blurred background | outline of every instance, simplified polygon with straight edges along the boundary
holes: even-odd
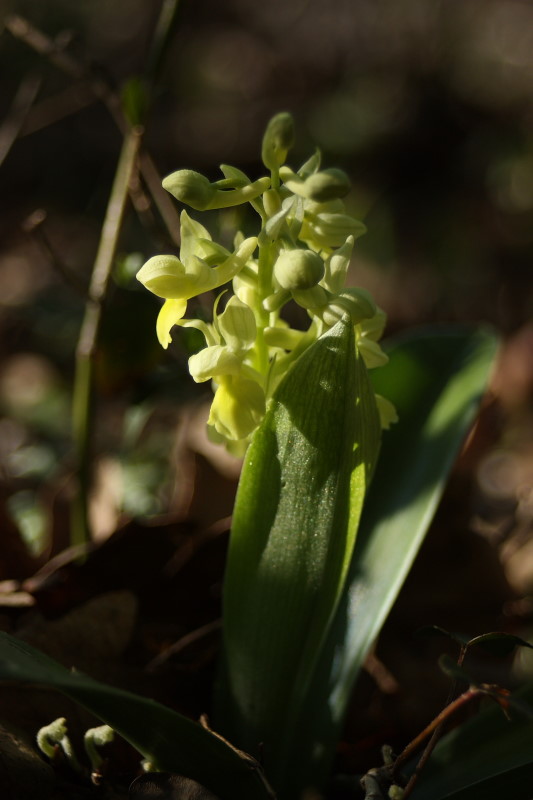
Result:
[[[474,634],[506,623],[522,634],[533,628],[533,410],[533,4],[527,0],[275,0],[263,3],[240,0],[181,0],[146,121],[143,144],[161,175],[186,166],[216,178],[219,163],[235,164],[254,178],[264,173],[259,160],[261,133],[272,114],[285,109],[295,114],[297,137],[289,162],[296,167],[320,146],[325,166],[341,166],[351,177],[350,211],[364,220],[369,232],[356,244],[352,281],[370,289],[389,316],[389,334],[427,323],[486,323],[502,333],[502,350],[480,424],[456,472],[454,485],[420,559],[434,571],[419,567],[403,595],[412,615],[425,589],[437,615],[450,600],[450,573],[460,598],[451,619]],[[90,276],[121,145],[121,132],[99,92],[128,96],[144,72],[161,4],[158,0],[14,0],[6,5],[0,37],[0,496],[4,546],[0,543],[0,579],[25,578],[68,543],[68,498],[72,466],[70,408],[75,351]],[[94,448],[97,477],[91,512],[96,536],[105,538],[123,518],[183,511],[207,523],[230,512],[238,468],[207,448],[198,418],[206,390],[187,379],[186,358],[196,342],[181,335],[167,353],[154,339],[158,302],[135,282],[134,273],[148,256],[176,248],[149,193],[140,185],[135,211],[128,207],[105,306],[97,358]],[[220,222],[222,236],[233,220],[230,213]],[[12,15],[23,17],[33,28],[23,27]],[[405,681],[414,670],[406,661]]]

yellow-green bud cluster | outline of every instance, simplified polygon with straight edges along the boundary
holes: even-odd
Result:
[[[232,252],[213,240],[208,230],[184,210],[181,214],[181,245],[179,255],[157,255],[148,260],[136,276],[149,290],[165,300],[157,319],[157,336],[163,347],[168,347],[174,325],[198,328],[205,337],[206,347],[189,359],[189,371],[196,382],[212,380],[215,393],[208,422],[210,436],[238,455],[243,453],[255,428],[260,424],[273,390],[302,352],[346,314],[353,323],[357,346],[368,368],[382,365],[388,359],[378,344],[387,319],[364,288],[346,288],[346,277],[355,240],[366,231],[364,224],[347,213],[343,200],[351,188],[347,175],[339,169],[320,169],[320,155],[317,151],[296,173],[284,163],[294,139],[292,116],[286,112],[276,115],[267,126],[262,145],[262,161],[271,174],[252,181],[241,170],[222,164],[223,178],[213,183],[193,170],[180,170],[166,177],[162,185],[181,202],[200,212],[250,203],[262,221],[257,236],[247,237],[237,231]],[[185,317],[188,300],[231,283],[233,291],[222,312],[218,312],[221,294],[215,299],[212,322]],[[280,314],[286,302],[295,302],[307,311],[311,323],[306,331],[292,329]],[[387,400],[377,397],[383,428],[396,420],[395,410]]]

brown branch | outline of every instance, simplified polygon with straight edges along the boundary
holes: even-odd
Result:
[[[479,687],[471,687],[443,709],[422,732],[415,737],[405,748],[397,758],[394,764],[394,774],[396,774],[403,764],[420,749],[423,743],[437,728],[448,720],[461,708],[474,699],[486,693],[486,691]]]
[[[222,623],[222,619],[217,619],[206,624],[183,636],[176,642],[170,646],[149,662],[146,668],[148,672],[156,671],[161,665],[167,662],[169,658],[173,657],[182,652],[192,644],[221,629]]]
[[[412,794],[420,775],[444,732],[446,721],[441,721],[435,728],[418,762],[414,771],[405,787],[403,796],[405,800]],[[457,681],[454,679],[450,687],[446,701],[446,708],[450,705],[457,691]],[[467,646],[463,644],[461,647],[457,662],[458,667],[462,668],[467,651]]]

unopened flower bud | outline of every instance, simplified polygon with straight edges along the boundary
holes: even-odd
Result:
[[[273,117],[268,124],[263,138],[262,149],[262,160],[264,164],[268,169],[275,170],[284,164],[288,151],[292,146],[294,139],[294,123],[291,114],[286,112],[282,112]]]
[[[280,171],[280,176],[287,188],[293,193],[318,203],[323,203],[332,200],[341,198],[348,194],[350,187],[350,182],[346,174],[341,170],[333,168],[311,174],[304,180],[288,167],[283,167]]]
[[[316,202],[325,202],[329,200],[341,198],[347,195],[350,190],[350,182],[348,177],[341,169],[331,168],[312,174],[305,180],[306,196],[310,199]]]
[[[216,192],[216,190],[205,176],[192,170],[178,170],[165,178],[162,183],[164,189],[173,195],[179,201],[199,211],[207,209]]]
[[[279,256],[274,266],[274,275],[281,287],[288,290],[302,290],[309,289],[317,285],[324,275],[325,268],[322,258],[311,250],[295,249],[283,251]]]
[[[366,227],[363,223],[348,215],[344,214],[323,212],[317,214],[306,211],[304,221],[300,234],[300,239],[319,249],[331,249],[341,247],[346,241],[349,236],[357,238],[366,232]]]

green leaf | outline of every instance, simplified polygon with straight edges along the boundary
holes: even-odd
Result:
[[[346,580],[364,495],[376,460],[380,436],[376,404],[364,364],[355,347],[353,325],[345,318],[304,352],[277,389],[273,401],[248,450],[240,482],[234,514],[224,592],[224,666],[219,695],[219,726],[232,742],[254,754],[261,742],[266,773],[275,788],[284,794],[286,777],[291,772],[290,753],[299,730],[301,710],[314,701],[309,691],[317,661]]]
[[[495,353],[496,341],[492,333],[484,329],[430,329],[403,337],[389,347],[390,362],[373,374],[376,391],[391,400],[397,409],[400,422],[384,435],[380,459],[363,513],[346,592],[339,607],[310,692],[312,696],[291,755],[293,767],[289,787],[297,797],[303,785],[323,785],[330,767],[353,686],[364,659],[386,618],[424,538],[442,493],[445,481],[464,438],[474,419]]]
[[[508,655],[517,647],[522,647],[533,648],[533,644],[526,641],[515,635],[501,632],[490,632],[473,638],[468,641],[468,647],[476,646],[480,647],[488,652],[492,655],[504,657]]]
[[[516,715],[509,721],[494,703],[482,710],[480,714],[450,733],[438,744],[427,766],[422,773],[413,796],[413,800],[526,800],[531,800],[533,781],[533,721],[531,716]],[[513,698],[525,707],[533,702],[533,687],[529,687]]]
[[[100,683],[78,672],[72,672],[28,645],[4,633],[0,633],[0,680],[44,686],[58,690],[78,702],[110,726],[128,741],[146,758],[163,770],[178,773],[197,781],[218,795],[223,800],[248,799],[263,800],[269,797],[259,772],[223,741],[196,723],[153,701]]]
[[[468,649],[473,646],[479,647],[494,656],[504,657],[508,655],[517,647],[522,647],[533,648],[533,644],[526,641],[515,635],[503,632],[490,632],[471,638],[465,635],[454,632],[450,632],[437,625],[427,625],[417,630],[415,635],[423,637],[445,637],[453,641],[461,647]]]

